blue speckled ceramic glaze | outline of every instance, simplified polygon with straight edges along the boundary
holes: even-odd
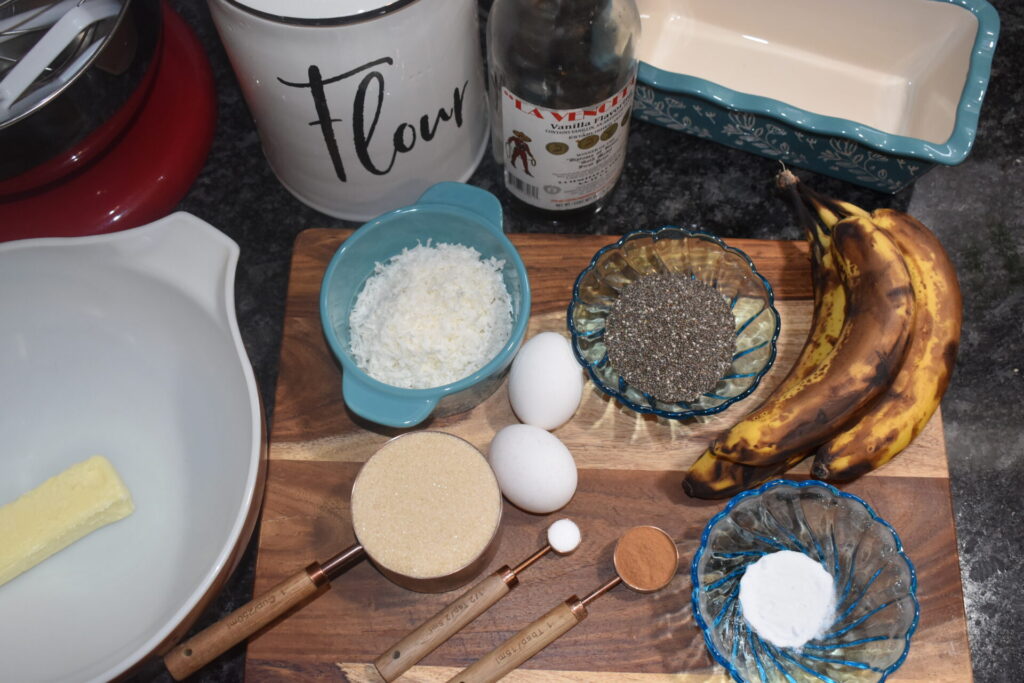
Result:
[[[737,682],[806,681],[833,683],[852,681],[883,681],[905,661],[920,616],[916,572],[895,530],[860,498],[819,481],[776,480],[736,496],[707,523],[691,566],[693,614],[711,654]],[[835,615],[823,634],[798,648],[778,647],[759,637],[744,619],[738,594],[740,581],[747,566],[769,553],[784,550],[800,551],[819,563],[834,579],[836,602]]]
[[[955,127],[946,143],[937,144],[916,138],[892,134],[853,121],[815,114],[773,99],[738,92],[697,77],[665,71],[644,62],[640,63],[633,115],[639,119],[856,184],[891,194],[903,189],[937,164],[956,165],[966,158],[974,142],[980,110],[987,88],[1000,25],[997,11],[985,0],[934,0],[962,6],[977,17],[978,28],[965,85],[958,105]]]
[[[446,182],[432,186],[414,204],[385,214],[363,225],[339,247],[326,269],[320,292],[321,323],[329,346],[342,366],[342,391],[347,407],[361,417],[382,425],[394,427],[412,427],[432,416],[438,417],[468,410],[490,395],[499,386],[524,338],[530,312],[531,294],[525,267],[516,249],[504,234],[502,206],[495,196],[481,188],[454,182]],[[505,261],[502,276],[511,298],[513,325],[510,337],[497,356],[471,375],[450,384],[426,389],[405,389],[380,382],[359,369],[350,354],[349,313],[365,281],[374,271],[375,264],[387,262],[391,257],[428,240],[434,243],[462,244],[476,249],[483,258],[494,257]]]

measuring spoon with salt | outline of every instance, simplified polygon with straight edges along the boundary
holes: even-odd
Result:
[[[506,595],[519,583],[518,576],[542,557],[553,550],[561,556],[575,551],[581,540],[580,530],[572,520],[564,517],[548,527],[546,545],[513,568],[504,565],[465,592],[417,628],[401,639],[375,660],[374,665],[384,680],[391,682],[479,616]]]
[[[491,683],[498,680],[531,658],[588,616],[587,605],[622,582],[639,593],[651,593],[665,588],[677,573],[679,559],[676,544],[666,532],[654,526],[636,526],[622,535],[616,545],[613,558],[616,576],[582,599],[574,595],[517,633],[486,655],[451,679],[448,683]]]

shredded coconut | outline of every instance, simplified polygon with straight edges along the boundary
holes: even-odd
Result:
[[[512,322],[511,298],[501,275],[504,261],[493,257],[484,259],[477,250],[464,245],[442,243],[432,246],[429,241],[395,255],[386,264],[376,263],[374,274],[367,280],[350,314],[351,351],[358,367],[377,380],[393,386],[417,389],[440,386],[462,379],[479,369],[498,353],[511,334]]]
[[[822,636],[831,623],[835,607],[835,593],[832,576],[818,563],[803,553],[786,550],[765,555],[747,567],[740,583],[740,603],[744,618],[761,637],[779,647],[799,648],[812,639]]]

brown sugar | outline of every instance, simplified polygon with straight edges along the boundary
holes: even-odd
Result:
[[[417,579],[447,576],[471,563],[487,548],[497,529],[501,514],[501,497],[497,482],[485,458],[474,446],[459,438],[442,432],[423,431],[407,433],[388,442],[366,462],[354,483],[352,493],[352,515],[356,536],[374,562],[394,572]]]

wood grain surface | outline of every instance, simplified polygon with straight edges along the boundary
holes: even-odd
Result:
[[[528,515],[505,502],[500,545],[488,571],[520,562],[544,545],[545,528],[558,517],[569,516],[582,528],[584,543],[570,556],[549,555],[525,572],[514,591],[398,680],[442,682],[572,594],[585,595],[615,575],[611,557],[616,539],[629,528],[644,523],[664,528],[677,542],[681,570],[665,590],[643,596],[621,585],[589,605],[590,617],[504,680],[514,681],[630,682],[727,680],[724,670],[712,663],[690,612],[689,565],[706,521],[726,503],[688,499],[679,487],[684,472],[712,437],[755,407],[788,370],[806,336],[811,316],[809,265],[804,242],[735,240],[728,243],[745,251],[773,285],[782,322],[778,359],[755,394],[717,417],[697,422],[668,421],[627,411],[588,384],[577,416],[554,432],[572,452],[580,471],[578,492],[568,506],[554,516]],[[349,511],[350,487],[360,466],[384,441],[401,432],[362,421],[347,411],[340,393],[341,372],[322,337],[317,300],[326,263],[350,231],[314,229],[299,234],[293,253],[259,540],[255,592],[259,593],[313,560],[324,560],[354,542]],[[938,414],[909,448],[887,466],[843,488],[864,498],[897,529],[918,572],[921,620],[908,657],[892,681],[964,681],[972,679],[941,418]],[[369,662],[457,595],[413,593],[394,585],[365,560],[334,581],[333,587],[250,641],[245,667],[248,681],[309,680],[380,681]],[[543,329],[566,333],[565,313],[573,282],[595,252],[616,236],[510,235],[526,264],[534,296],[528,337]],[[515,422],[504,386],[472,411],[418,425],[460,435],[484,451],[497,429]],[[806,478],[806,464],[788,473],[791,478]]]

